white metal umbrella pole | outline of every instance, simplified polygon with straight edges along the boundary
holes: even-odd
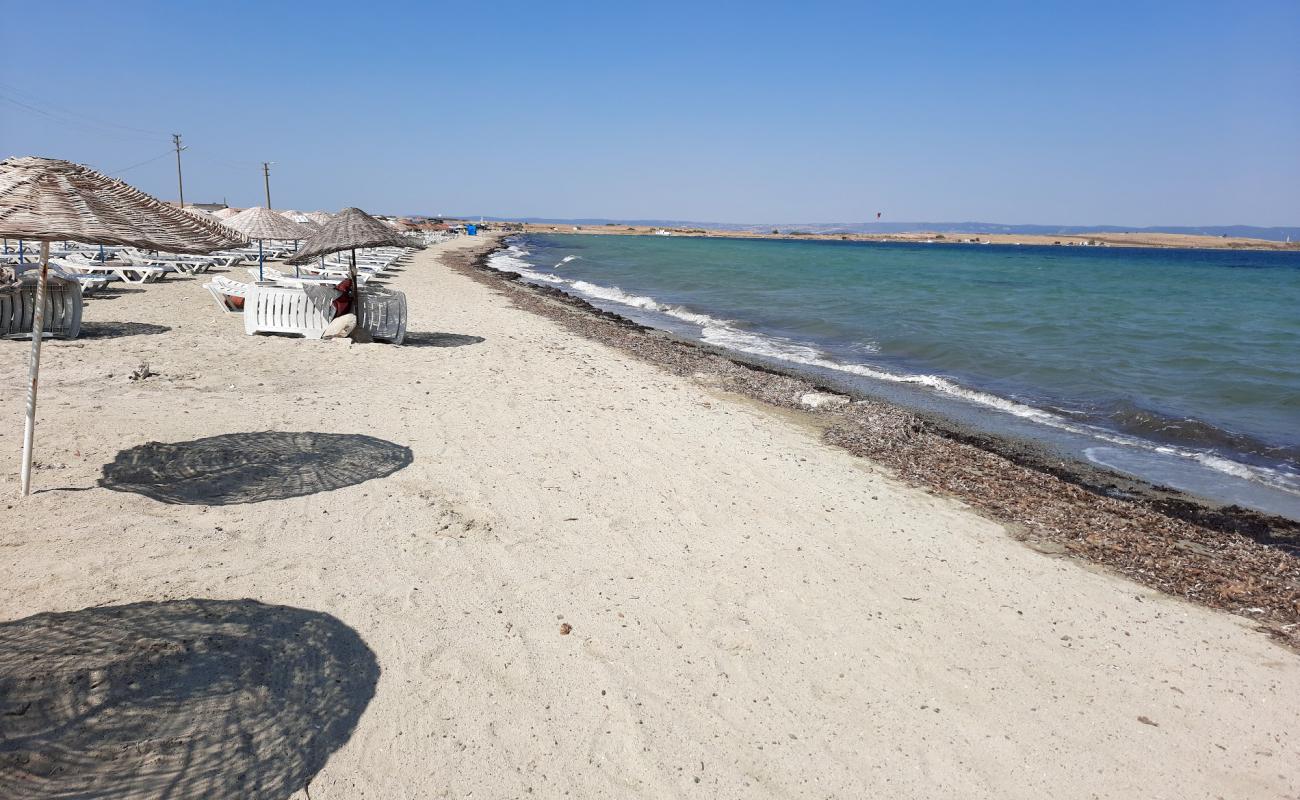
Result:
[[[43,339],[43,331],[49,260],[49,241],[42,241],[40,247],[40,269],[35,298],[35,306],[33,315],[32,342],[29,371],[29,384],[27,400],[21,473],[21,496],[30,495],[35,421],[41,347]]]

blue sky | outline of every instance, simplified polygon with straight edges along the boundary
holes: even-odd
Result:
[[[257,204],[262,201],[260,161],[272,161],[272,205],[308,209],[356,205],[380,213],[450,213],[566,217],[665,218],[736,222],[861,221],[881,211],[885,220],[1137,225],[1300,224],[1300,10],[1298,2],[950,3],[431,3],[61,2],[0,1],[6,32],[0,51],[0,155],[41,154],[92,163],[166,199],[176,195],[169,133],[185,135],[186,200]]]

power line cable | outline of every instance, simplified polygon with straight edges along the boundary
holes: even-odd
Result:
[[[170,135],[161,132],[124,125],[98,117],[94,119],[87,119],[74,112],[51,105],[43,108],[26,101],[32,94],[0,81],[0,87],[20,97],[12,97],[0,92],[0,99],[63,125],[72,126],[84,131],[134,139],[144,138],[143,136],[164,138]],[[186,151],[204,160],[235,169],[248,170],[260,169],[260,162],[238,162],[216,157],[201,151],[194,154],[187,146]],[[151,162],[147,161],[116,171],[122,172]],[[108,130],[114,128],[122,130]]]
[[[0,93],[0,100],[13,104],[26,110],[32,114],[38,115],[62,127],[73,128],[82,132],[100,137],[106,137],[124,141],[140,141],[146,138],[154,139],[153,135],[147,137],[138,133],[131,133],[104,126],[92,120],[60,116],[4,95]]]
[[[106,175],[118,175],[128,171],[157,161],[168,156],[172,155],[173,151],[169,150],[157,156],[127,167],[112,171],[105,172]]]
[[[31,93],[9,84],[0,82],[0,87],[10,94],[15,95],[20,99],[0,95],[11,102],[37,112],[50,116],[57,114],[82,122],[92,122],[82,118],[79,112],[57,106]],[[166,136],[164,132],[140,128],[122,124],[108,119],[98,118],[92,124],[101,125],[121,129],[125,131],[153,136]],[[39,108],[35,104],[41,104],[45,109]]]

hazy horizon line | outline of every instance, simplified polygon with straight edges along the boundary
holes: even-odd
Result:
[[[867,228],[890,229],[898,233],[905,227],[910,232],[964,228],[984,228],[1005,230],[1009,232],[1026,232],[1030,229],[1041,231],[1079,231],[1157,233],[1161,232],[1184,233],[1195,231],[1211,232],[1215,235],[1237,230],[1245,230],[1293,235],[1300,234],[1300,223],[1292,225],[1259,225],[1247,223],[1223,223],[1196,225],[1155,224],[1151,225],[1040,223],[1005,223],[970,220],[962,221],[899,221],[873,220],[850,222],[730,222],[664,218],[573,217],[515,216],[479,214],[469,215],[442,215],[422,213],[407,215],[469,220],[508,221],[548,224],[573,224],[604,225],[615,224],[653,226],[688,226],[724,229],[747,229],[774,228],[789,230],[810,228],[827,229]]]

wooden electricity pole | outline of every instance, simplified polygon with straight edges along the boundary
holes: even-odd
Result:
[[[269,170],[270,162],[263,162],[264,180],[266,200],[266,208],[271,211],[271,202],[269,186]]]
[[[179,202],[180,208],[184,208],[183,182],[181,162],[181,151],[187,148],[182,146],[180,134],[172,134],[176,155],[178,183]]]

